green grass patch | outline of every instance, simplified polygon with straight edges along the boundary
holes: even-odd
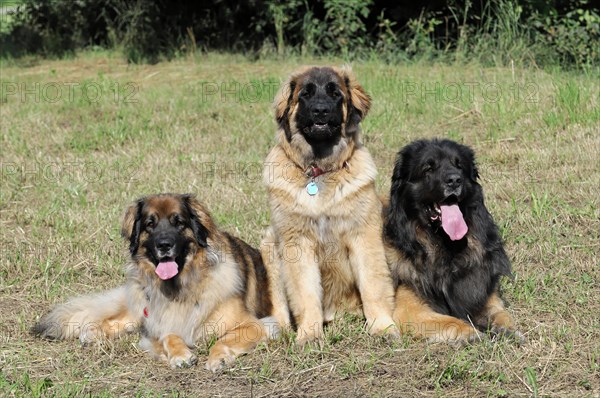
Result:
[[[96,347],[81,348],[77,342],[48,342],[32,338],[26,330],[54,304],[73,296],[120,285],[128,251],[118,232],[124,207],[137,197],[158,192],[195,192],[211,211],[220,226],[257,246],[269,221],[266,193],[262,183],[262,161],[274,143],[275,126],[271,102],[279,83],[300,64],[343,64],[337,59],[248,60],[238,55],[209,53],[154,65],[128,65],[112,52],[82,53],[70,60],[3,63],[0,90],[1,145],[0,240],[0,390],[7,396],[159,396],[238,395],[312,396],[349,395],[382,396],[593,396],[600,388],[597,377],[600,352],[598,244],[600,240],[599,91],[597,75],[530,68],[489,68],[472,65],[354,63],[358,79],[373,98],[373,107],[363,124],[363,140],[378,165],[377,191],[387,194],[395,155],[402,146],[417,138],[448,137],[475,148],[487,205],[500,227],[514,269],[514,278],[501,281],[505,299],[527,341],[522,347],[488,337],[472,347],[458,348],[423,343],[406,337],[396,343],[366,335],[362,318],[347,315],[326,326],[324,346],[296,347],[293,332],[239,359],[232,369],[213,376],[202,367],[174,371],[136,349],[137,335]],[[210,343],[197,347],[200,364],[206,357]]]

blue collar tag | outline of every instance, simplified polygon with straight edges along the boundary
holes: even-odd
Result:
[[[311,180],[306,186],[306,190],[309,195],[312,196],[316,195],[317,194],[319,190],[317,184],[313,181],[315,180]]]

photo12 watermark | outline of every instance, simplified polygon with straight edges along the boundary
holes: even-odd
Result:
[[[306,174],[308,170],[300,170],[298,165],[292,162],[281,163],[277,162],[268,162],[250,161],[246,162],[234,161],[229,162],[220,160],[198,161],[195,160],[190,162],[190,167],[194,169],[197,176],[206,182],[217,182],[222,183],[233,182],[238,183],[243,182],[262,183],[262,181],[273,182],[278,176],[287,182],[292,183],[300,181],[307,181],[311,178]],[[330,171],[318,177],[318,183],[335,182],[344,169]]]
[[[220,102],[224,103],[228,102],[243,103],[271,102],[279,89],[280,83],[275,81],[266,80],[262,81],[240,82],[235,81],[225,82],[223,81],[201,82],[199,89],[199,100],[204,103],[209,102]]]
[[[87,183],[126,182],[136,180],[141,165],[137,162],[133,161],[111,165],[104,165],[96,162],[73,160],[75,161],[51,162],[34,161],[16,162],[0,162],[0,181],[5,182],[14,179],[42,184],[47,183],[56,183],[60,181]]]
[[[404,82],[399,85],[397,91],[399,96],[404,102],[415,101],[427,102],[432,101],[438,103],[448,103],[453,104],[457,103],[481,101],[488,103],[496,103],[505,100],[509,100],[527,103],[539,103],[539,86],[533,82],[502,84],[494,82]]]
[[[3,102],[16,101],[22,104],[31,103],[71,103],[79,101],[83,101],[91,103],[97,103],[102,101],[111,102],[118,104],[138,103],[139,85],[133,82],[124,82],[126,83],[112,82],[108,84],[96,82],[46,82],[42,83],[38,82],[29,83],[21,82],[2,81],[0,84],[0,97]]]
[[[200,177],[203,181],[212,181],[222,183],[231,182],[235,183],[246,182],[252,182],[259,183],[262,181],[263,167],[263,162],[245,162],[205,161],[193,164],[192,166],[196,171],[196,175]]]

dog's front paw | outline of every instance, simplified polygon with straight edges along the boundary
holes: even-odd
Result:
[[[451,346],[451,347],[460,348],[470,345],[482,342],[486,337],[486,335],[477,331],[474,329],[471,331],[473,332],[460,334],[446,340],[447,344]]]
[[[395,340],[400,338],[400,332],[398,328],[392,320],[377,321],[377,320],[371,322],[367,321],[367,327],[370,334],[376,336],[381,336],[387,339],[391,340]]]
[[[180,355],[175,355],[170,357],[168,361],[171,368],[175,369],[176,368],[185,368],[193,366],[197,364],[197,358],[192,352],[188,350]]]
[[[309,343],[315,343],[321,346],[324,340],[324,333],[322,325],[314,326],[315,327],[305,328],[299,327],[297,333],[296,340],[296,344],[303,347]]]
[[[230,367],[234,363],[236,356],[229,352],[224,352],[214,353],[212,351],[205,365],[205,368],[210,371],[215,372],[219,371],[226,367]]]
[[[519,345],[523,345],[526,341],[526,337],[519,331],[501,326],[494,326],[490,329],[490,333],[495,337],[502,338],[507,338],[512,340]]]
[[[448,322],[423,326],[422,333],[430,342],[444,342],[455,347],[460,347],[482,341],[485,336],[484,334],[480,333],[473,327],[461,321],[457,320]]]

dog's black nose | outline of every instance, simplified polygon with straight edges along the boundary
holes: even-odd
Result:
[[[461,175],[457,173],[453,173],[448,175],[447,174],[445,182],[451,188],[456,188],[460,186],[462,182]]]
[[[311,110],[314,118],[322,118],[327,117],[330,111],[329,106],[323,103],[317,103],[311,107]]]
[[[172,239],[166,238],[159,238],[156,242],[156,247],[159,251],[163,253],[167,252],[172,249],[174,245],[174,241]]]

